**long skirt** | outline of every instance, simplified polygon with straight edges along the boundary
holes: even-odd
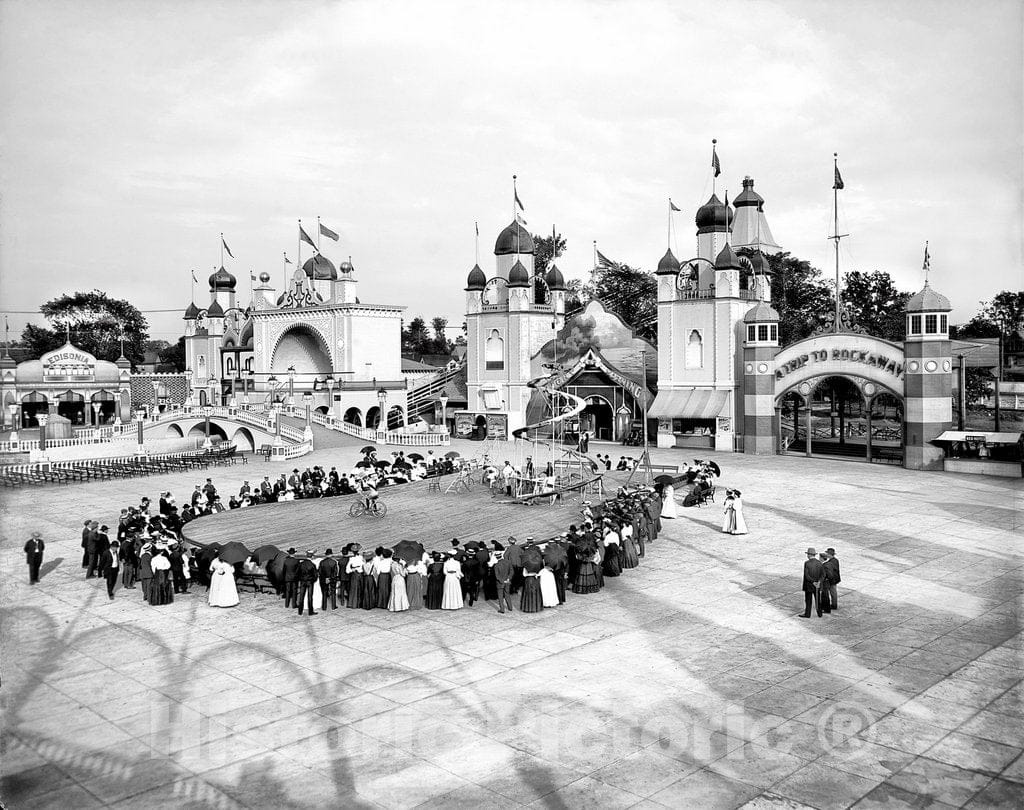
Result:
[[[406,588],[410,611],[422,609],[424,605],[423,584],[423,576],[418,573],[409,573],[406,579]]]
[[[572,591],[577,594],[581,594],[594,593],[600,590],[599,570],[596,564],[588,561],[580,562],[579,570],[575,581],[572,587]]]
[[[520,611],[526,613],[540,612],[544,606],[539,577],[535,576],[525,576],[520,603]]]
[[[441,575],[428,575],[428,581],[425,604],[426,608],[432,610],[440,610],[442,605],[444,590],[444,581],[445,577],[442,573]]]
[[[621,574],[620,551],[618,544],[612,544],[606,547],[602,570],[604,576],[611,577],[617,577]]]
[[[169,571],[162,570],[155,572],[151,585],[150,600],[150,605],[163,605],[173,603],[173,593],[171,580],[169,576]]]
[[[559,604],[565,604],[566,584],[565,574],[566,570],[564,567],[553,572],[555,581],[557,598]]]
[[[360,607],[365,610],[370,610],[377,607],[377,590],[376,577],[372,574],[364,573],[361,578]]]
[[[377,607],[383,609],[387,609],[389,603],[391,592],[391,583],[392,577],[390,571],[380,573],[377,577]]]
[[[674,489],[670,486],[665,486],[663,494],[663,500],[660,514],[661,518],[668,519],[676,519],[677,516],[676,505],[674,498]]]
[[[441,605],[441,609],[448,610],[460,609],[464,606],[462,589],[460,579],[456,574],[446,574],[443,587],[443,596]]]
[[[362,573],[357,571],[349,573],[348,577],[346,599],[346,608],[360,608],[360,600]]]
[[[733,533],[736,527],[735,518],[735,510],[730,506],[725,509],[723,518],[722,531],[724,533]]]
[[[483,587],[483,591],[484,599],[488,601],[496,600],[498,595],[497,592],[497,582],[492,568],[490,568],[484,578]]]
[[[406,578],[401,576],[393,576],[391,580],[390,596],[387,607],[387,610],[391,612],[399,612],[411,609],[407,594],[406,585]]]
[[[621,565],[622,569],[632,569],[638,567],[639,563],[638,553],[632,536],[622,537],[622,546]]]
[[[542,603],[544,608],[557,607],[560,603],[555,574],[549,568],[544,568],[540,573],[539,580],[542,598]]]

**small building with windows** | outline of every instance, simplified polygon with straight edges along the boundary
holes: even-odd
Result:
[[[0,361],[0,400],[3,404],[3,426],[19,430],[39,426],[39,414],[62,417],[73,427],[99,426],[113,423],[118,418],[124,421],[131,420],[131,363],[123,356],[115,362],[100,360],[90,353],[68,342],[36,359],[16,363],[6,351]]]

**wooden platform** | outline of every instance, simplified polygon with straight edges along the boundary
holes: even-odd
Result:
[[[453,537],[464,543],[469,540],[504,542],[511,534],[521,541],[529,536],[541,540],[566,531],[570,524],[581,522],[581,501],[588,498],[577,495],[558,505],[536,504],[532,505],[516,504],[503,497],[495,500],[485,485],[475,484],[469,493],[449,494],[444,491],[454,476],[440,478],[440,491],[429,491],[426,480],[380,490],[380,498],[388,506],[388,515],[382,519],[349,516],[348,509],[355,495],[267,504],[210,515],[186,524],[182,532],[189,541],[202,545],[214,542],[240,541],[251,549],[267,544],[304,551],[314,549],[322,553],[328,547],[339,553],[348,542],[357,542],[364,546],[391,545],[406,539],[419,541],[429,550],[448,550]],[[628,473],[611,471],[605,474],[605,489],[612,492],[628,478]]]

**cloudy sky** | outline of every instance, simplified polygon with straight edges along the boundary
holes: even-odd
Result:
[[[553,223],[568,238],[569,252],[559,263],[567,277],[585,278],[592,266],[592,240],[610,257],[652,270],[665,248],[667,199],[676,201],[677,255],[694,254],[694,211],[711,192],[710,141],[717,137],[723,172],[717,186],[735,196],[746,173],[754,177],[778,243],[830,273],[832,153],[837,150],[846,186],[840,201],[844,269],[888,270],[904,290],[921,288],[923,242],[931,242],[932,284],[954,301],[954,319],[968,319],[993,292],[1022,288],[1022,19],[1018,0],[895,0],[840,3],[518,2],[339,2],[0,0],[0,308],[33,311],[46,299],[77,289],[100,288],[147,311],[154,338],[177,339],[194,269],[203,281],[218,263],[221,230],[237,258],[226,262],[247,297],[248,273],[270,272],[279,288],[284,250],[295,260],[298,217],[314,231],[317,214],[342,237],[324,250],[336,262],[352,254],[363,300],[406,305],[410,315],[443,315],[461,325],[465,276],[474,263],[474,221],[479,221],[481,265],[493,268],[493,239],[512,216],[511,175],[516,174],[531,231],[549,233]],[[32,316],[11,314],[12,333]]]

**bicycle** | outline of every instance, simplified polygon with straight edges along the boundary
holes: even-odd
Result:
[[[381,518],[387,514],[387,509],[386,504],[376,499],[372,501],[369,509],[361,498],[353,501],[349,509],[349,515],[353,517],[359,517],[368,514],[374,517]]]

